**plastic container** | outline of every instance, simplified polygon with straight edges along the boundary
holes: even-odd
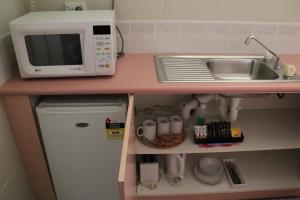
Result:
[[[236,129],[238,129],[239,128],[231,128],[231,123],[229,122],[219,121],[221,122],[211,122],[207,124],[206,123],[206,128],[207,136],[205,137],[199,137],[195,131],[194,139],[194,143],[197,144],[203,144],[222,143],[230,143],[243,142],[244,140],[244,136],[241,130],[240,129],[240,134],[236,135]],[[231,131],[234,130],[234,133]]]
[[[233,188],[242,188],[246,187],[246,183],[235,161],[235,159],[223,159],[224,169],[225,167],[225,172],[232,187]]]

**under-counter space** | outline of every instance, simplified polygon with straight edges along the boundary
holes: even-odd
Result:
[[[165,115],[167,116],[176,114],[180,114],[180,104],[193,97],[185,94],[153,95],[155,94],[140,94],[135,96],[135,125],[132,126],[130,143],[135,146],[131,150],[131,156],[136,156],[137,165],[136,172],[138,178],[139,172],[138,166],[142,156],[146,154],[156,155],[158,158],[161,177],[155,189],[151,189],[146,185],[142,185],[137,177],[137,193],[138,199],[163,199],[167,200],[172,199],[201,199],[224,199],[228,200],[237,199],[252,199],[282,197],[290,197],[299,196],[300,180],[300,162],[299,157],[300,145],[299,125],[300,113],[298,94],[287,94],[283,99],[279,99],[276,95],[258,98],[249,98],[242,101],[237,120],[233,122],[232,127],[238,127],[242,129],[245,138],[243,142],[236,145],[223,147],[200,147],[193,142],[192,130],[186,132],[188,136],[184,142],[175,147],[162,149],[148,147],[140,142],[135,133],[137,129],[145,119],[156,119],[160,116]],[[193,170],[196,163],[199,159],[210,156],[222,159],[234,159],[245,182],[244,187],[233,188],[226,176],[221,183],[214,185],[210,185],[200,182],[195,178]],[[184,152],[187,158],[185,163],[185,175],[182,182],[174,187],[166,178],[167,169],[166,158],[168,154],[179,154]],[[221,120],[215,114],[217,102],[210,102],[207,106],[207,122]],[[162,109],[167,105],[171,106],[169,112],[154,110],[160,105]],[[189,121],[196,121],[193,114]],[[132,174],[134,170],[127,170],[127,174]],[[148,112],[152,107],[153,113]]]
[[[300,84],[290,84],[286,83],[278,84],[248,84],[202,83],[162,84],[157,82],[153,62],[153,55],[128,55],[119,60],[118,73],[112,77],[67,78],[53,79],[39,79],[23,80],[16,76],[10,80],[0,88],[0,95],[3,95],[3,102],[7,113],[7,117],[13,134],[34,192],[37,199],[50,200],[54,200],[55,197],[43,152],[43,148],[40,142],[39,133],[35,121],[35,117],[32,108],[34,105],[31,97],[38,97],[38,95],[73,94],[102,94],[133,93],[136,95],[129,95],[129,101],[122,155],[120,167],[120,173],[118,181],[122,199],[128,200],[137,195],[136,190],[136,169],[134,137],[135,132],[134,115],[134,106],[140,104],[140,96],[135,103],[135,96],[147,94],[142,99],[142,103],[149,102],[147,103],[155,104],[152,98],[155,92],[158,98],[160,103],[170,103],[176,100],[176,104],[191,98],[191,93],[223,93],[240,92],[238,93],[291,92],[300,93]],[[243,195],[243,199],[288,196],[300,196],[300,191],[298,186],[294,189],[279,186],[277,193],[267,187],[258,194],[259,191],[240,194],[233,191],[230,197],[224,198],[229,200],[236,199]],[[283,141],[286,141],[278,146],[279,141],[273,138],[269,145],[266,145],[266,150],[287,149],[291,152],[293,148],[299,148],[296,144],[300,139],[294,137],[294,130],[288,133],[292,137]],[[259,138],[254,135],[248,137],[253,141],[239,147],[231,152],[245,154],[241,151],[256,151],[255,147],[251,147],[251,145],[261,144],[257,146],[260,150],[264,150],[263,142],[256,142]],[[265,109],[274,108],[290,104],[284,101],[278,102],[264,100],[254,104],[264,108]],[[299,108],[299,101],[296,94],[287,94],[284,99],[288,99],[298,106],[288,106],[291,110]],[[208,198],[205,194],[196,195],[191,199],[224,199],[222,193],[220,197],[216,198],[217,192]],[[300,64],[300,56],[291,56],[287,63]],[[161,94],[171,93],[177,96],[171,96],[172,101],[167,100],[166,96]],[[199,153],[199,147],[187,149],[187,151]],[[183,98],[178,96],[179,93],[187,95]],[[138,78],[131,78],[137,75],[143,75]],[[186,198],[175,197],[177,200]],[[226,151],[221,148],[218,152]],[[267,137],[262,137],[263,140],[267,140]],[[284,121],[290,119],[287,116]],[[150,198],[155,200],[155,196]],[[282,137],[287,136],[283,133]],[[242,146],[245,150],[240,149]],[[175,199],[171,197],[168,199]]]
[[[250,151],[273,150],[296,149],[300,148],[300,133],[299,135],[300,125],[299,121],[300,117],[300,109],[269,109],[267,110],[242,110],[239,114],[238,120],[232,124],[232,126],[241,128],[245,137],[244,142],[228,147],[221,147],[205,148],[195,144],[193,138],[191,131],[187,133],[187,137],[184,142],[176,147],[165,149],[152,148],[143,144],[136,138],[135,147],[136,154],[158,154],[181,153],[200,153],[223,152],[237,152]],[[213,120],[218,121],[219,117],[210,117],[207,121]]]
[[[259,141],[258,132],[249,142],[248,150],[238,149],[231,153],[236,155],[227,158],[236,158],[237,162],[244,164],[239,166],[246,179],[252,186],[247,190],[233,190],[226,184],[218,190],[210,190],[210,193],[202,193],[197,190],[192,190],[189,199],[215,199],[225,199],[229,200],[238,199],[250,199],[272,197],[300,196],[300,192],[298,183],[299,169],[297,159],[298,153],[292,153],[291,155],[278,157],[278,163],[275,158],[269,162],[277,164],[279,168],[272,169],[268,164],[267,159],[262,160],[267,165],[261,168],[257,163],[259,159],[248,158],[252,162],[248,162],[247,154],[252,153],[260,156],[267,155],[268,151],[256,151],[256,147],[249,146],[258,144],[257,148],[263,150],[263,143]],[[34,192],[39,199],[51,200],[55,199],[53,190],[43,151],[33,113],[32,106],[34,107],[34,99],[25,94],[23,95],[5,95],[3,99],[9,122],[18,147],[20,151],[24,164],[26,170]],[[136,157],[135,140],[135,134],[137,126],[135,119],[134,111],[153,105],[170,105],[178,107],[181,102],[192,100],[193,95],[189,94],[159,94],[145,94],[129,95],[129,100],[121,158],[118,182],[120,190],[121,200],[128,200],[139,195],[137,199],[174,199],[178,200],[187,199],[179,196],[173,197],[180,191],[175,189],[169,192],[170,187],[162,187],[160,194],[146,194],[142,195],[136,192],[136,175]],[[273,124],[279,127],[275,135],[279,135],[282,121],[292,128],[293,130],[286,134],[284,132],[281,137],[292,137],[285,140],[284,144],[280,144],[278,140],[272,137],[266,146],[267,150],[274,152],[278,150],[292,152],[299,149],[299,138],[294,136],[299,127],[295,122],[299,115],[299,94],[286,94],[283,99],[279,99],[274,95],[260,99],[250,99],[243,101],[240,117],[246,119],[246,124],[250,123],[254,119],[259,127],[253,126],[246,135],[246,140],[249,133],[260,128],[264,130],[268,129]],[[267,172],[269,169],[276,174],[273,178],[268,176],[265,181],[260,179],[261,175]],[[264,121],[270,123],[265,127],[259,125],[264,122],[261,118],[265,118],[270,116],[270,120]],[[243,116],[243,111],[248,112],[246,108],[251,109],[252,114],[247,117]],[[218,152],[223,155],[228,153],[226,150],[221,148]],[[276,109],[271,111],[276,113],[262,114],[268,109]],[[262,170],[255,174],[251,174],[251,169]],[[267,141],[269,139],[261,135],[263,140]],[[201,154],[198,148],[194,154]],[[276,108],[284,109],[277,113]],[[276,180],[281,180],[276,186]],[[215,105],[208,105],[208,107],[215,107]],[[181,193],[186,190],[182,187]],[[288,121],[291,118],[295,118],[295,120]],[[252,168],[250,163],[255,163]],[[290,177],[294,177],[292,183]],[[191,182],[195,182],[191,177]],[[148,153],[153,154],[150,150]],[[202,155],[207,155],[209,151],[208,152]],[[217,194],[219,197],[215,198]],[[167,198],[160,198],[163,196]],[[259,111],[255,110],[263,109]]]
[[[154,63],[153,54],[127,54],[118,60],[117,65],[117,70],[115,76],[84,77],[78,78],[57,78],[35,79],[29,79],[23,80],[18,76],[13,77],[0,87],[0,95],[42,95],[65,94],[72,94],[127,93],[212,93],[251,93],[256,92],[260,93],[265,92],[300,92],[300,83],[160,83],[157,79]],[[298,74],[300,74],[300,55],[281,55],[281,61],[286,64],[292,64],[296,66]]]

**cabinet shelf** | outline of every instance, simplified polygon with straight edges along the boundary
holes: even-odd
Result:
[[[177,186],[171,186],[164,177],[162,177],[156,189],[152,190],[140,185],[137,186],[137,192],[140,197],[155,196],[189,195],[215,194],[241,192],[249,192],[273,190],[296,189],[300,190],[300,169],[299,150],[291,150],[287,151],[278,151],[252,152],[220,153],[211,155],[221,158],[234,158],[246,182],[246,186],[242,188],[232,188],[226,176],[220,184],[214,185],[209,185],[199,182],[192,174],[195,161],[198,161],[200,157],[206,155],[188,155],[186,166],[186,175],[182,183]]]
[[[148,147],[144,145],[136,139],[135,142],[135,154],[159,154],[182,153],[203,153],[226,152],[237,152],[254,151],[273,150],[296,149],[300,148],[300,125],[299,121],[300,117],[300,109],[274,109],[270,110],[241,110],[238,119],[232,126],[236,127],[240,127],[243,131],[245,138],[244,142],[230,147],[224,147],[202,148],[194,144],[192,133],[188,133],[186,140],[183,143],[176,147],[168,149],[156,149]]]

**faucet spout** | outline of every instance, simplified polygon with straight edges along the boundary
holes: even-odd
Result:
[[[280,65],[280,59],[278,55],[276,54],[270,49],[266,46],[254,36],[250,36],[246,38],[244,42],[244,44],[248,46],[250,44],[251,40],[254,40],[255,41],[270,53],[276,58],[276,61],[274,67],[275,70],[279,70],[281,66]]]
[[[244,44],[248,46],[250,44],[251,40],[255,38],[254,36],[250,36],[246,38],[244,42]]]

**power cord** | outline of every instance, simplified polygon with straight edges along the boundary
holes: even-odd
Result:
[[[36,11],[37,9],[35,0],[31,0],[30,3],[30,11]]]
[[[124,50],[124,40],[120,30],[119,29],[117,25],[116,28],[120,36],[121,40],[121,51],[117,53],[117,58],[119,58],[125,55]]]
[[[119,35],[121,39],[121,51],[119,52],[117,52],[117,58],[119,58],[125,55],[124,50],[124,40],[121,32],[117,25],[116,24],[116,28]],[[112,0],[112,10],[114,10],[115,6],[115,0]]]
[[[180,185],[180,184],[182,181],[183,180],[179,178],[175,178],[168,175],[161,169],[162,171],[162,175],[165,176],[166,179],[170,185],[175,187],[179,185]]]
[[[112,7],[111,5],[112,9],[113,10],[114,10],[115,4],[115,0],[112,0]]]

